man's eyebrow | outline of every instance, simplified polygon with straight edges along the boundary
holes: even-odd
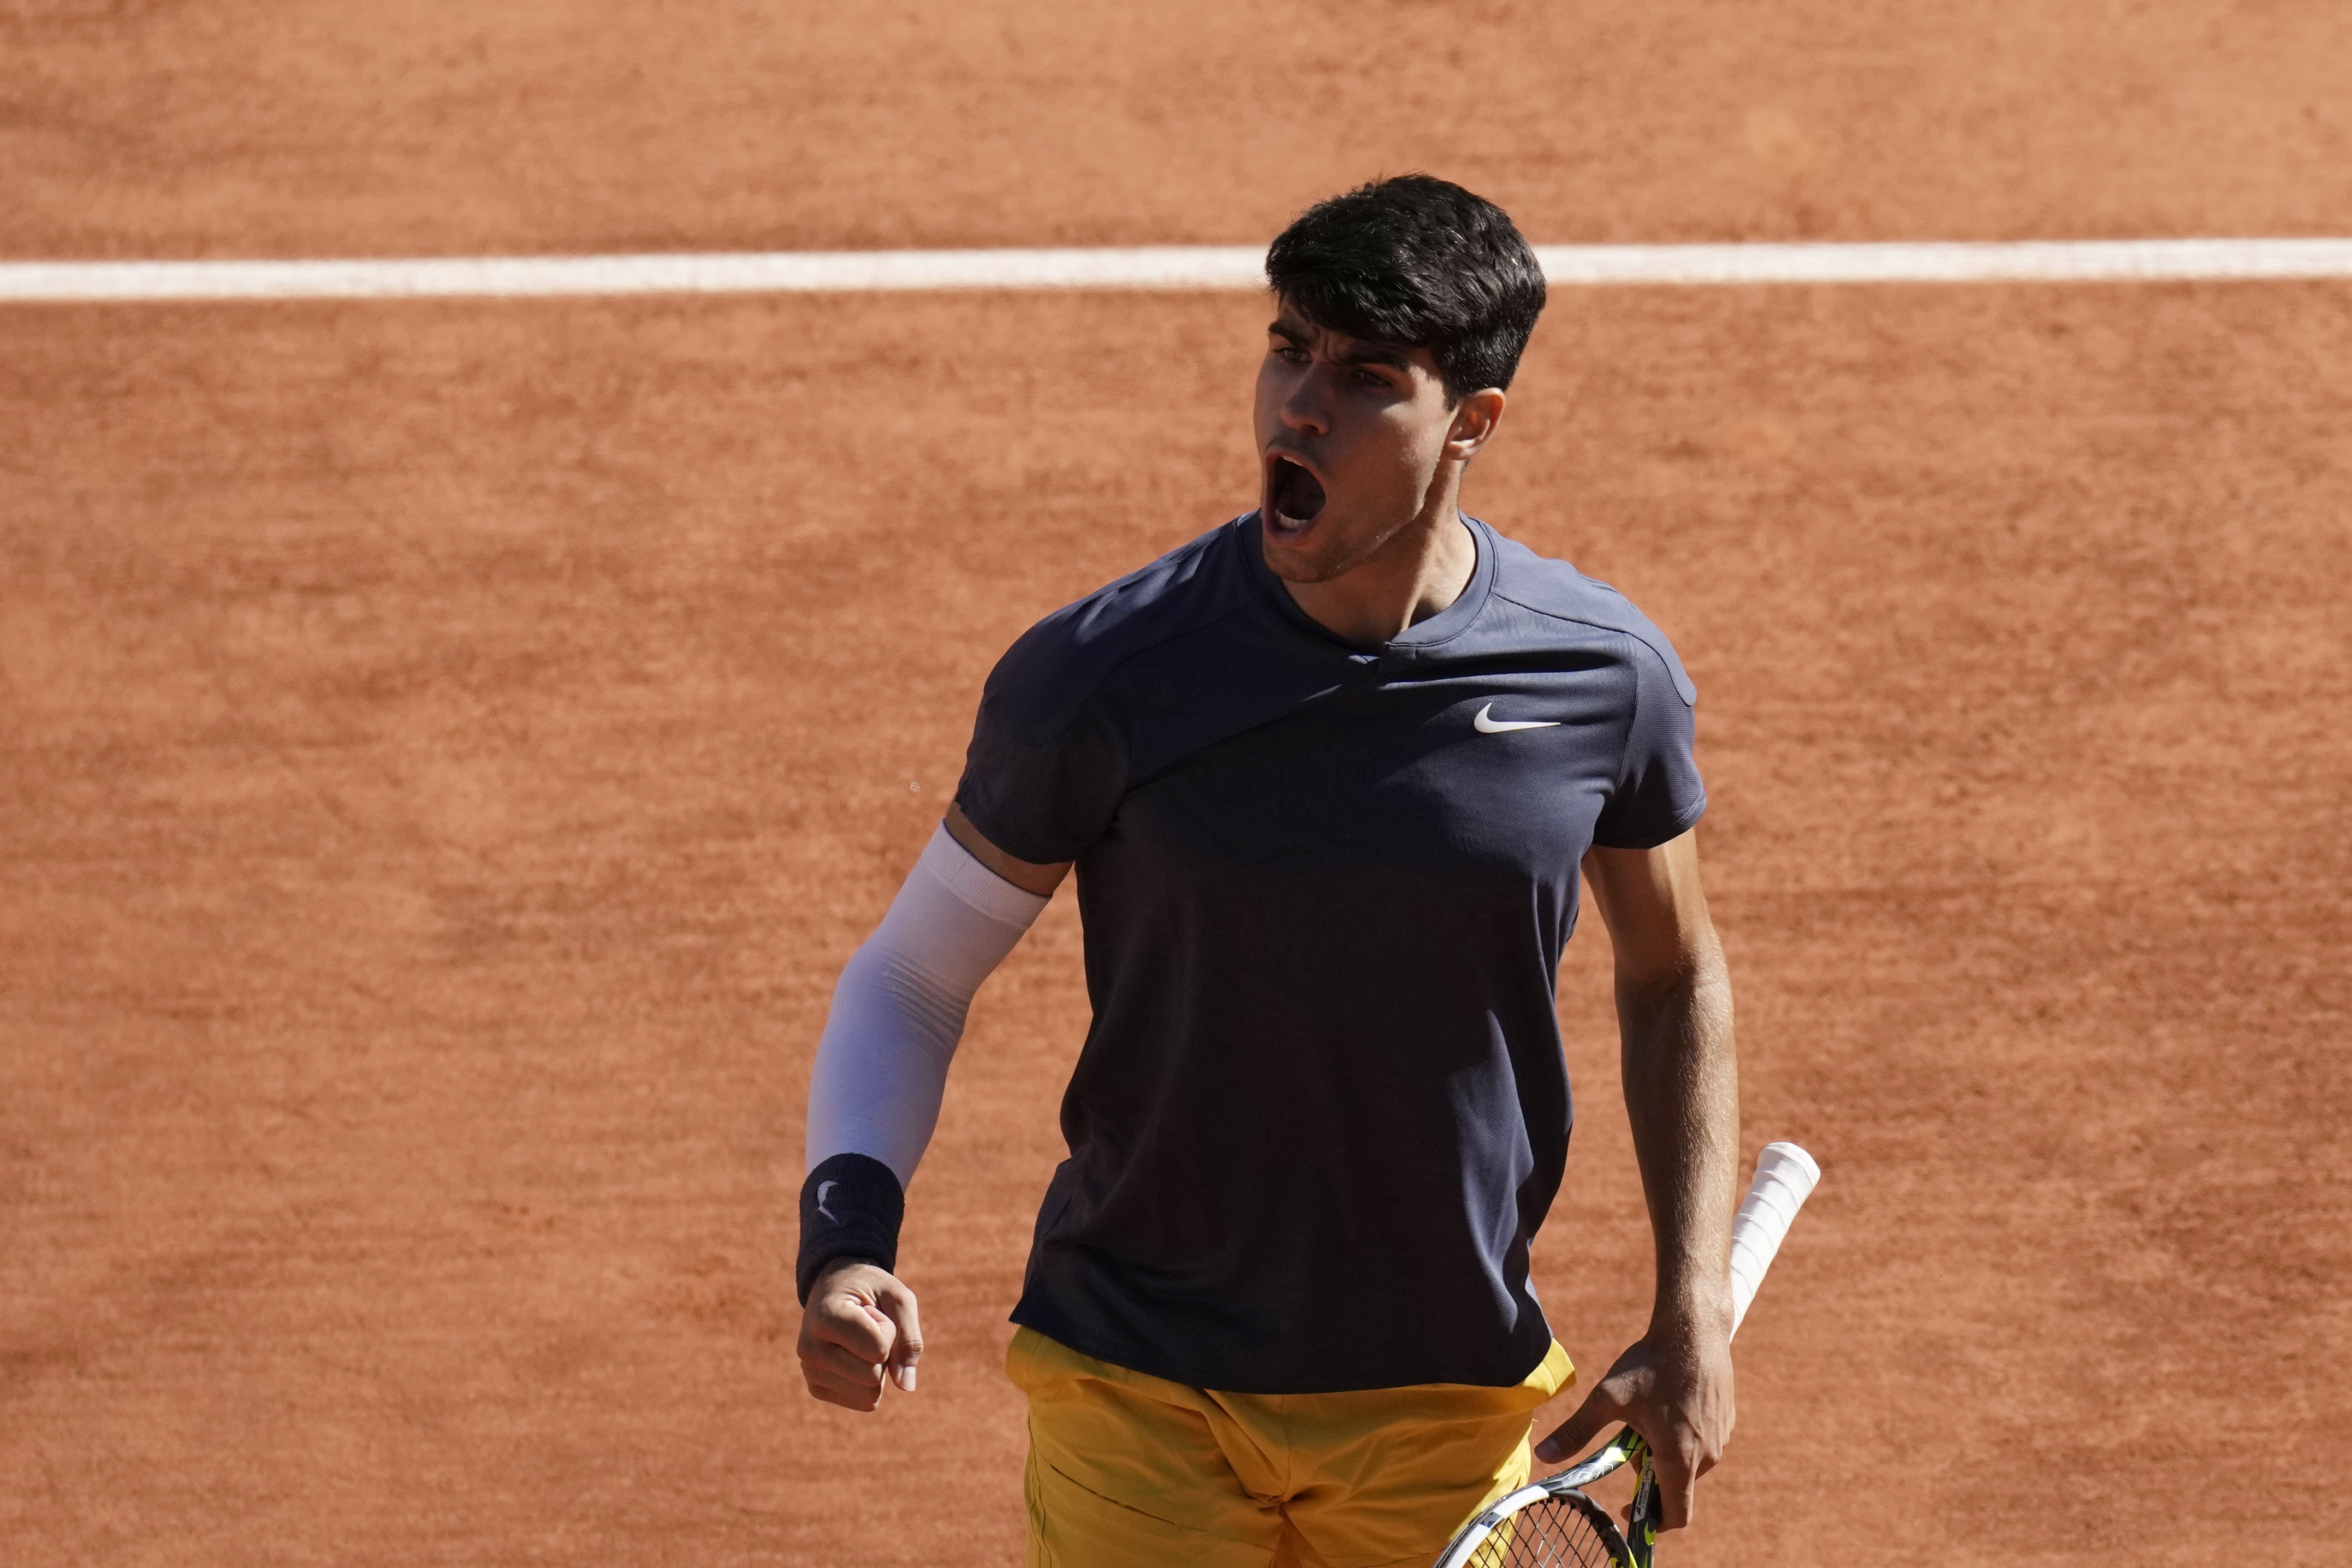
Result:
[[[1354,341],[1351,348],[1332,357],[1339,363],[1350,365],[1378,365],[1408,372],[1412,367],[1409,351],[1400,346],[1368,341]],[[1309,331],[1278,318],[1269,324],[1268,331],[1292,343],[1304,345]]]
[[[1398,346],[1377,342],[1360,342],[1346,352],[1334,356],[1339,363],[1353,365],[1380,365],[1405,371],[1412,369],[1412,362],[1406,350]]]

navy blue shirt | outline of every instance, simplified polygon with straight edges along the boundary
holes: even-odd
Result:
[[[1050,616],[1014,643],[988,680],[956,803],[992,843],[1028,862],[1075,861],[1093,1020],[1060,1112],[1069,1152],[1046,1191],[1015,1321],[1099,1359],[1201,1387],[1255,1393],[1328,1392],[1434,1382],[1509,1386],[1538,1364],[1552,1338],[1528,1281],[1528,1247],[1562,1180],[1572,1109],[1555,1010],[1556,968],[1577,916],[1580,863],[1589,847],[1654,847],[1692,826],[1705,805],[1692,753],[1694,689],[1665,637],[1618,593],[1471,521],[1478,563],[1457,602],[1374,650],[1349,646],[1304,615],[1261,561],[1254,512]]]

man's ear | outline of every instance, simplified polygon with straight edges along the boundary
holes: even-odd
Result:
[[[1444,455],[1448,459],[1467,460],[1491,437],[1501,420],[1507,396],[1502,389],[1489,387],[1465,395],[1455,406]]]

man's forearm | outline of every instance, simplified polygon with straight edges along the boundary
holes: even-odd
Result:
[[[1728,1331],[1728,1237],[1737,1199],[1738,1118],[1738,1075],[1729,978],[1719,947],[1709,940],[1679,973],[1642,983],[1621,978],[1616,993],[1622,1039],[1623,1090],[1655,1242],[1657,1268],[1654,1327],[1696,1328],[1719,1319]]]

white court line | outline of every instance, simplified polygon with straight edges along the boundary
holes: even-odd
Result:
[[[1261,287],[1263,250],[1247,247],[1160,247],[1129,248],[988,249],[285,260],[0,262],[0,301],[116,301],[1066,289],[1234,289]],[[1809,244],[1600,245],[1536,247],[1549,279],[1559,286],[2307,279],[2352,277],[2352,238],[2206,238],[2159,240]]]

